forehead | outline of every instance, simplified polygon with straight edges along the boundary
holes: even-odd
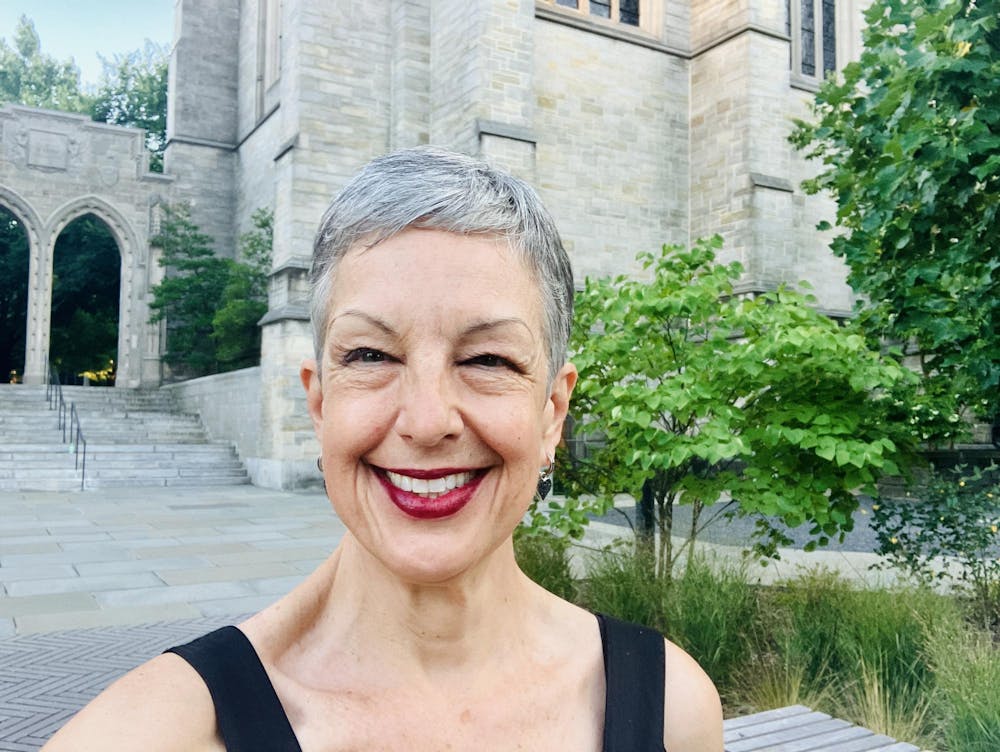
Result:
[[[331,288],[328,321],[334,319],[338,310],[361,307],[382,315],[391,314],[412,320],[431,316],[446,316],[463,318],[517,317],[527,321],[534,331],[540,332],[541,322],[540,292],[534,276],[505,239],[493,236],[465,235],[434,230],[408,229],[370,248],[354,248],[339,262]]]

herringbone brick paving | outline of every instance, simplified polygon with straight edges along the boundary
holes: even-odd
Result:
[[[183,643],[219,626],[240,621],[244,616],[210,617],[129,627],[113,627],[65,631],[15,637],[0,641],[0,752],[31,752],[37,749],[74,714],[102,690],[126,672],[174,645]]]

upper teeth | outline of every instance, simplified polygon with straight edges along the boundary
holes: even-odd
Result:
[[[386,470],[387,479],[396,487],[408,492],[429,495],[433,498],[471,481],[474,476],[474,472],[464,472],[431,479],[416,478]]]

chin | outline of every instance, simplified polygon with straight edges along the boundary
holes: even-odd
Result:
[[[491,562],[504,542],[502,541],[488,550],[481,549],[448,550],[448,540],[443,540],[437,546],[432,543],[416,546],[405,553],[397,552],[390,556],[381,555],[379,558],[384,567],[391,572],[402,582],[413,585],[439,586],[448,584],[481,570]]]

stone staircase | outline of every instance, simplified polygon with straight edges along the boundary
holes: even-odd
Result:
[[[192,486],[248,484],[247,473],[230,443],[209,440],[197,416],[179,413],[168,392],[114,388],[63,386],[64,401],[75,403],[86,442],[86,469],[84,483],[86,489],[119,486]],[[0,384],[0,490],[80,490],[82,458],[75,457],[59,428],[57,411],[48,409],[45,387]]]

